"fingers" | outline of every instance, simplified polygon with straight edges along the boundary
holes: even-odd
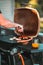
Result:
[[[23,32],[23,26],[19,25],[16,27],[15,26],[15,31],[19,33],[19,32]]]

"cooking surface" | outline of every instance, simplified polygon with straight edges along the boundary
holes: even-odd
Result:
[[[18,37],[14,32],[13,30],[6,29],[0,28],[0,48],[9,49],[13,49],[11,48],[17,47],[25,49],[26,48],[27,49],[31,49],[31,43],[30,41],[28,45],[24,45],[21,43],[17,43],[17,41],[15,40],[11,40],[9,39],[15,37],[13,36]],[[5,33],[2,33],[3,32]]]
[[[9,49],[13,49],[11,48],[18,47],[24,49],[31,49],[31,43],[30,41],[28,45],[24,45],[21,43],[17,43],[17,41],[15,40],[8,40],[14,36],[12,35],[8,35],[10,36],[0,36],[0,48]]]
[[[14,36],[10,35],[12,36],[8,35],[10,36],[0,36],[0,48],[8,49],[12,49],[13,47],[17,45],[17,41],[15,40],[8,40],[12,37]]]
[[[13,37],[13,35],[3,36],[1,34],[0,38],[0,42],[1,41],[12,44],[15,43],[13,44],[17,43],[16,40],[11,40],[9,39]]]

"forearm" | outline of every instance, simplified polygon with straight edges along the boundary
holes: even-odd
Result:
[[[11,22],[8,20],[4,20],[0,22],[0,26],[2,26],[6,28],[15,28],[16,26],[16,24]]]
[[[2,26],[6,28],[17,28],[15,27],[22,26],[16,23],[13,23],[10,21],[4,18],[4,17],[1,13],[0,16],[0,26]]]

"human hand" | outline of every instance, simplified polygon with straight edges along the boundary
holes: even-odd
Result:
[[[23,26],[22,25],[18,25],[15,27],[15,31],[14,32],[19,35],[23,32]]]

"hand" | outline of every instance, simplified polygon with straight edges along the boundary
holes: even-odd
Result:
[[[23,32],[23,26],[21,25],[17,25],[17,27],[15,27],[15,33],[19,35]]]

